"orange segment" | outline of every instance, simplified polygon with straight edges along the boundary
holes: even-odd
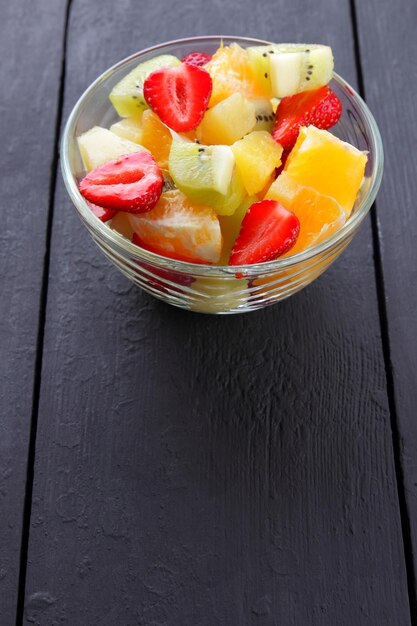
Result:
[[[215,212],[209,207],[193,204],[180,190],[173,190],[162,194],[157,204],[151,211],[138,215],[129,215],[129,219],[133,229],[145,245],[162,254],[166,253],[171,256],[183,259],[187,258],[210,263],[218,262],[221,253],[222,239],[219,221]]]
[[[286,257],[299,252],[326,239],[343,225],[351,212],[363,178],[367,157],[354,147],[340,140],[328,132],[311,126],[300,130],[300,135],[283,171],[269,188],[266,197],[280,201],[286,208],[294,212],[300,220],[300,232],[297,242]]]
[[[296,181],[305,186],[314,188],[318,193],[332,197],[344,208],[347,218],[350,214],[364,175],[367,155],[351,145],[342,141],[327,131],[318,129],[313,126],[301,128],[298,139],[286,163],[285,170]]]
[[[166,169],[168,168],[168,161],[169,153],[172,141],[172,137],[167,127],[163,124],[155,113],[149,109],[148,109],[143,112],[141,125],[142,129],[141,144],[148,149],[161,168]]]
[[[346,219],[344,210],[335,200],[327,196],[322,196],[311,187],[305,187],[296,182],[285,170],[271,186],[265,197],[280,201],[286,208],[296,214],[300,222],[300,234],[295,244],[286,256],[299,252],[310,246],[318,243],[329,236],[343,225]]]
[[[234,43],[229,46],[219,48],[212,58],[204,67],[211,75],[213,83],[213,88],[209,106],[211,107],[233,94],[237,92],[250,99],[265,97],[270,98],[272,94],[267,94],[259,85],[253,72],[248,63],[247,53],[238,45]]]

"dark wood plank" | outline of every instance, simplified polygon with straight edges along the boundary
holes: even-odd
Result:
[[[26,616],[28,624],[170,625],[296,625],[389,626],[410,623],[406,580],[374,278],[370,230],[368,222],[344,256],[323,278],[294,298],[262,312],[224,319],[199,316],[166,307],[131,286],[92,246],[60,184],[56,199],[28,568]],[[237,32],[278,40],[324,40],[324,24],[333,24],[327,40],[335,49],[339,71],[353,82],[355,75],[349,5],[327,1],[268,2],[260,11],[252,3],[154,2],[143,12],[143,4],[74,0],[70,24],[66,102],[67,113],[82,90],[105,67],[139,48],[161,40],[198,33]]]
[[[415,25],[417,21],[417,3],[413,0],[402,0],[395,4],[385,3],[383,12],[376,0],[358,4],[358,28],[366,96],[380,126],[384,144],[386,163],[385,175],[377,203],[377,230],[380,243],[380,257],[383,276],[382,293],[386,317],[387,350],[391,362],[393,381],[393,403],[395,407],[398,445],[404,493],[404,524],[409,556],[410,583],[414,588],[413,596],[415,619],[417,625],[417,582],[415,576],[417,568],[417,426],[416,418],[417,400],[416,374],[417,370],[417,293],[416,288],[417,246],[417,214],[416,210],[417,184],[416,174],[417,162],[415,147],[417,140],[414,104],[417,98],[415,58],[417,54],[417,41],[415,35]]]
[[[51,168],[53,156],[66,3],[51,0],[35,3],[25,0],[0,3],[0,42],[2,94],[0,104],[0,156],[2,216],[0,255],[1,291],[0,304],[0,600],[1,623],[7,626],[15,623],[22,527],[32,406],[41,285],[45,250]]]

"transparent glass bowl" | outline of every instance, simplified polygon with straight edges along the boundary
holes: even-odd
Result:
[[[66,125],[61,142],[61,163],[64,181],[70,196],[84,224],[99,247],[121,272],[142,289],[167,303],[190,310],[208,313],[234,313],[250,311],[270,305],[290,296],[310,283],[328,268],[350,242],[373,203],[381,181],[383,166],[383,149],[379,131],[372,115],[361,97],[336,73],[330,84],[344,105],[342,119],[331,131],[340,138],[369,153],[365,180],[350,218],[339,231],[320,244],[305,251],[283,259],[247,266],[209,266],[175,261],[141,249],[97,218],[91,211],[79,192],[77,183],[84,174],[76,140],[79,135],[95,125],[108,127],[118,119],[108,97],[114,85],[139,63],[160,54],[173,54],[181,58],[190,52],[199,51],[213,53],[222,41],[226,45],[234,41],[243,47],[269,43],[261,40],[237,37],[208,36],[177,40],[146,49],[120,62],[108,70],[87,89],[74,107]]]

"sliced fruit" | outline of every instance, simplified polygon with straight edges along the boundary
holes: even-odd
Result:
[[[118,158],[123,155],[143,151],[147,152],[147,150],[141,146],[126,139],[120,137],[106,128],[95,126],[77,138],[78,145],[85,169],[88,172],[110,161]]]
[[[289,156],[284,170],[297,182],[314,189],[319,193],[335,199],[343,207],[347,218],[351,212],[362,181],[367,160],[367,155],[350,144],[343,141],[327,131],[318,129],[313,126],[301,128],[297,142]]]
[[[133,233],[134,232],[129,220],[129,213],[124,212],[120,211],[115,213],[115,215],[109,224],[110,227],[115,230],[120,234],[125,237],[130,241],[131,241]]]
[[[151,153],[161,168],[166,170],[168,166],[168,160],[172,139],[171,133],[154,112],[150,110],[146,110],[143,114],[142,119],[142,143]]]
[[[142,261],[136,261],[138,265],[146,270],[145,274],[140,276],[146,281],[146,283],[150,286],[168,294],[170,290],[176,291],[180,291],[179,286],[189,286],[195,281],[194,277],[188,274],[176,272],[158,267]],[[132,242],[139,247],[146,249],[146,245],[144,243],[136,233],[133,233],[132,238]],[[170,284],[175,282],[175,285]]]
[[[176,185],[188,197],[198,203],[207,205],[215,209],[218,214],[225,215],[231,215],[242,201],[245,195],[244,187],[236,170],[233,152],[229,146],[205,146],[181,140],[176,137],[172,143],[169,159],[169,172]]]
[[[212,107],[236,92],[241,94],[248,99],[265,97],[270,98],[272,94],[260,86],[248,62],[247,52],[234,42],[231,46],[220,47],[213,56],[211,60],[204,68],[210,73],[213,81],[213,88],[209,106]]]
[[[300,225],[298,218],[284,207],[279,202],[269,199],[254,203],[246,213],[243,219],[239,235],[232,249],[228,265],[240,265],[258,263],[274,260],[291,249],[294,245],[299,233]]]
[[[324,240],[343,225],[350,214],[363,178],[367,156],[353,146],[340,140],[327,131],[318,129],[313,126],[300,128],[299,137],[287,161],[285,168],[267,192],[266,197],[278,200],[297,215],[301,223],[300,235],[291,253],[292,255]]]
[[[197,129],[197,136],[201,143],[208,144],[223,144],[230,145],[248,133],[254,128],[256,121],[255,106],[251,101],[245,98],[239,93],[235,93],[219,103],[206,112],[200,124]]]
[[[314,89],[329,82],[332,77],[334,64],[332,51],[330,47],[322,45],[304,44],[269,44],[271,45],[248,47],[247,52],[250,67],[264,90],[270,90],[272,96],[279,98],[286,97],[305,90]]]
[[[185,132],[196,128],[202,119],[207,107],[210,98],[212,87],[212,81],[210,75],[204,69],[183,63],[179,67],[165,68],[152,72],[144,82],[144,96],[147,103],[166,125],[178,132]]]
[[[109,209],[104,208],[87,201],[87,203],[92,212],[103,222],[106,222],[110,220],[115,216],[117,212],[115,210]]]
[[[232,248],[239,234],[243,219],[247,211],[251,205],[258,201],[256,196],[246,197],[232,215],[226,216],[219,216],[219,220],[223,239],[223,243],[221,257],[219,261],[219,265],[227,265]]]
[[[85,176],[79,186],[81,194],[89,201],[102,207],[112,209],[136,213],[148,211],[154,207],[160,196],[163,184],[163,178],[160,170],[152,156],[147,152],[137,152],[109,162],[95,169]]]
[[[248,285],[246,279],[226,278],[198,277],[193,284],[193,297],[190,301],[192,310],[197,312],[213,314],[235,309],[246,304],[249,294],[247,288]]]
[[[295,181],[287,172],[283,171],[270,188],[266,194],[266,198],[270,198],[278,201],[297,215],[300,222],[300,233],[297,241],[289,254],[295,254],[322,241],[335,232],[345,223],[346,217],[343,208],[332,198],[321,194],[312,188],[301,185]]]
[[[315,90],[307,91],[282,99],[278,107],[276,114],[276,122],[272,134],[273,138],[283,146],[285,150],[290,150],[296,142],[300,126],[314,125],[318,128],[324,129],[328,129],[335,125],[340,119],[342,112],[342,106],[341,102],[334,92],[326,85]]]
[[[113,89],[109,97],[118,114],[122,117],[131,117],[140,116],[142,112],[147,106],[146,102],[143,95],[143,84],[150,73],[157,69],[164,67],[174,67],[180,65],[180,60],[174,56],[170,55],[160,55],[140,64],[122,79]]]
[[[180,190],[173,190],[163,194],[153,210],[140,216],[130,216],[131,225],[144,246],[148,249],[168,257],[194,262],[215,263],[220,259],[222,240],[219,221],[215,212],[207,206],[193,204]]]
[[[110,127],[110,131],[121,137],[129,140],[135,143],[141,144],[142,134],[141,118],[125,118],[115,123]]]
[[[237,167],[242,179],[244,185],[249,195],[256,194],[262,190],[276,169],[280,166],[281,162],[282,147],[275,141],[267,131],[254,131],[233,145],[233,150]]]
[[[182,59],[182,62],[196,66],[201,67],[208,63],[211,60],[212,56],[202,52],[192,52]]]
[[[253,130],[259,131],[264,130],[270,132],[272,131],[275,121],[275,114],[273,108],[272,102],[265,98],[257,98],[252,101],[255,107],[255,112],[256,122],[255,126]]]

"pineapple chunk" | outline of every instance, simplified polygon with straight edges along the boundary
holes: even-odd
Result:
[[[139,144],[142,143],[142,126],[140,120],[135,118],[124,118],[110,127],[111,132],[112,132],[123,138]]]
[[[207,110],[202,121],[197,129],[197,136],[200,141],[205,144],[223,144],[230,145],[241,138],[252,130],[256,124],[256,118],[255,105],[251,101],[246,99],[239,93],[235,93],[208,110]]]
[[[254,131],[236,143],[232,147],[235,157],[236,164],[246,190],[249,195],[257,194],[264,188],[276,168],[280,166],[281,162],[282,146],[276,142],[267,131]]]
[[[111,160],[116,159],[123,155],[141,151],[148,151],[141,146],[126,139],[124,139],[107,129],[96,126],[83,134],[77,139],[79,148],[84,165],[86,171],[90,171]]]

